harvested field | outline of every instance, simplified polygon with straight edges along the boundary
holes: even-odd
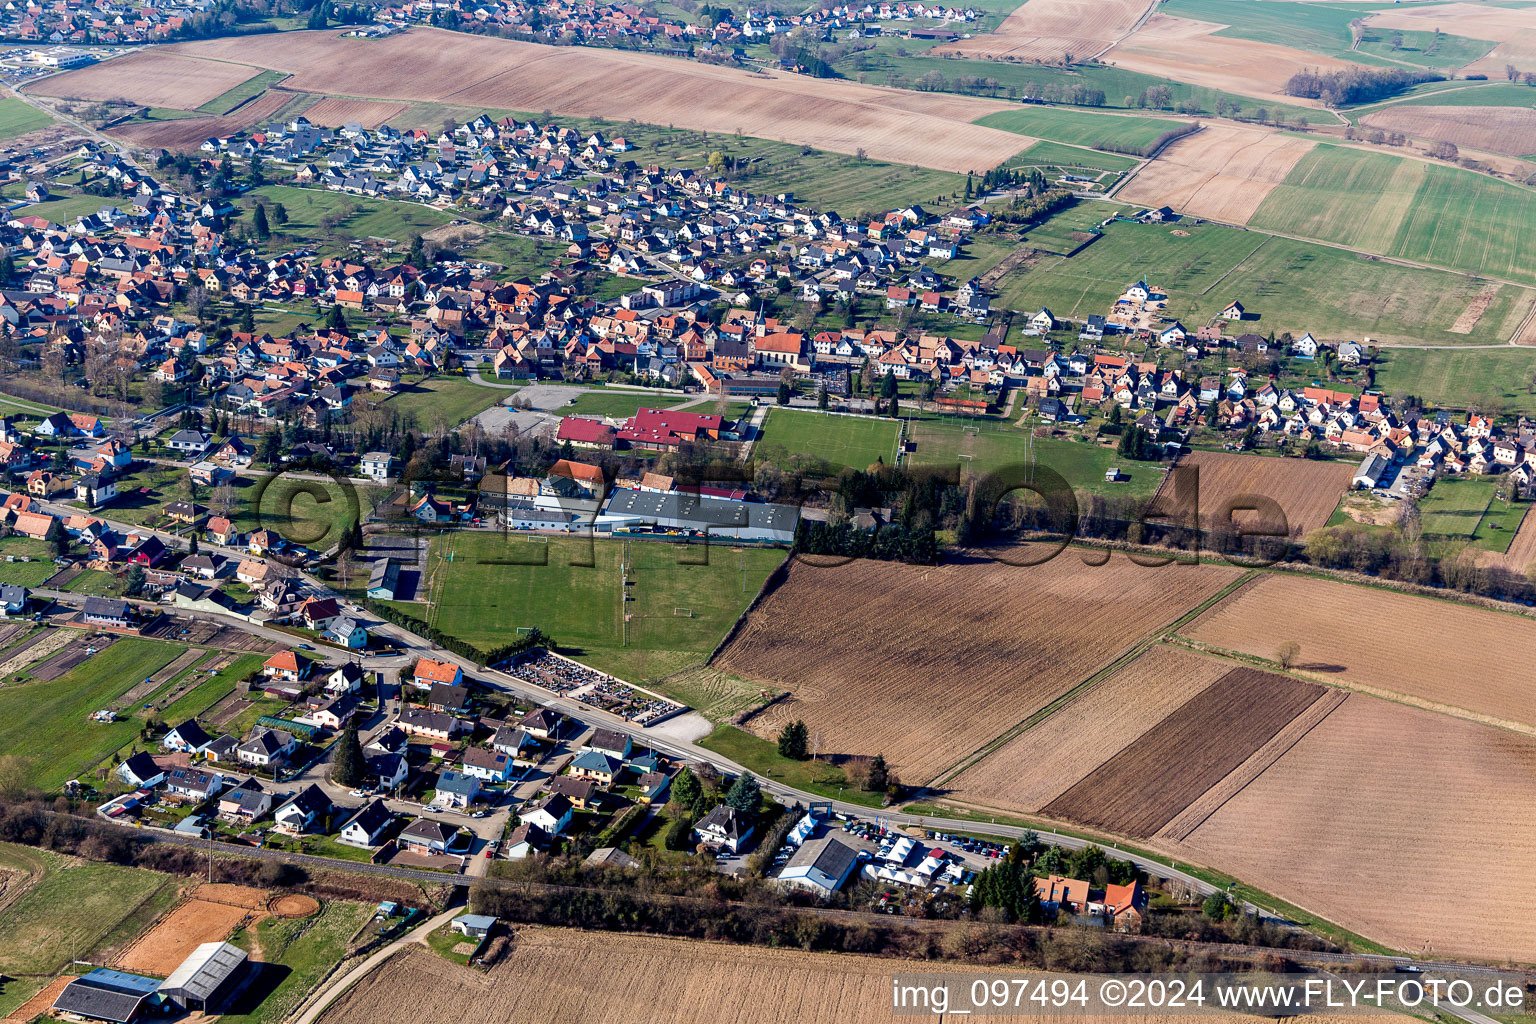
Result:
[[[65,987],[78,976],[72,975],[63,975],[52,980],[35,995],[3,1019],[18,1024],[31,1021],[46,1014]]]
[[[228,115],[133,123],[110,129],[110,134],[145,148],[192,149],[211,136],[230,135],[246,129],[270,117],[287,104],[294,97],[289,93],[269,90],[246,102]]]
[[[1320,106],[1319,101],[1289,96],[1282,91],[1287,80],[1305,67],[1325,72],[1351,67],[1345,62],[1281,45],[1214,34],[1227,26],[1212,22],[1156,14],[1142,27],[1106,54],[1105,62],[1123,68],[1278,103],[1303,106]]]
[[[320,909],[319,901],[310,896],[299,894],[288,894],[272,898],[267,908],[274,917],[285,918],[303,918],[318,913]]]
[[[994,31],[940,45],[929,52],[936,54],[953,54],[976,58],[1055,62],[1062,60],[1064,53],[1071,53],[1076,61],[1091,60],[1125,37],[1152,5],[1145,0],[1027,0],[1024,4],[1012,12]]]
[[[748,725],[756,734],[771,738],[782,718],[804,718],[825,753],[859,755],[883,754],[907,783],[924,782],[1046,704],[1238,578],[1240,570],[1211,566],[1140,567],[1122,558],[1091,568],[1070,551],[1041,565],[1018,567],[992,562],[924,567],[870,561],[827,569],[794,562],[785,582],[761,602],[712,666],[793,694]]]
[[[1179,461],[1178,467],[1196,467],[1199,471],[1198,508],[1203,528],[1214,529],[1231,502],[1240,508],[1252,495],[1276,501],[1283,513],[1284,521],[1273,521],[1257,512],[1239,511],[1233,518],[1247,530],[1262,528],[1277,535],[1286,532],[1294,539],[1326,523],[1353,479],[1355,467],[1347,463],[1304,459],[1276,458],[1225,452],[1194,451]],[[1179,516],[1172,493],[1176,477],[1170,474],[1159,491],[1156,507],[1165,515]]]
[[[321,1024],[369,1024],[382,1019],[407,1019],[416,1024],[457,1024],[467,1017],[560,1024],[634,1019],[644,1024],[753,1024],[790,1021],[886,1024],[891,1020],[891,974],[904,969],[938,974],[975,973],[976,967],[937,961],[919,963],[883,958],[754,947],[630,934],[519,927],[502,959],[488,973],[460,967],[418,945],[400,952],[347,991],[320,1017]],[[592,977],[646,978],[644,1004],[637,1004],[632,986],[591,984]],[[1062,1018],[1020,1014],[968,1019],[1047,1024]],[[1137,1024],[1178,1024],[1187,1018],[1150,1014],[1136,1016]],[[1261,1017],[1223,1016],[1225,1024],[1272,1024]],[[1112,1024],[1126,1017],[1087,1016],[1084,1024]],[[1348,1018],[1308,1017],[1315,1024],[1342,1024]],[[1008,967],[988,967],[988,975],[1008,976]]]
[[[432,101],[491,110],[549,110],[558,115],[628,119],[724,133],[736,132],[850,154],[862,149],[872,158],[959,172],[990,168],[1032,144],[1030,138],[969,123],[975,119],[1017,105],[1001,101],[895,89],[789,74],[763,74],[628,51],[549,46],[429,29],[414,29],[382,40],[347,39],[333,32],[293,32],[200,41],[156,48],[133,59],[135,76],[109,90],[143,103],[145,94],[180,92],[177,70],[184,64],[206,64],[227,73],[232,61],[293,74],[285,88],[324,95],[410,102]],[[115,62],[46,80],[48,94],[70,94],[102,85],[100,75]],[[97,75],[75,85],[75,75]],[[614,81],[626,81],[627,89],[613,89]],[[157,77],[155,61],[167,61]]]
[[[72,642],[49,659],[33,667],[30,674],[38,680],[51,681],[62,676],[95,655],[104,651],[117,641],[118,637],[106,634],[82,635],[77,633],[69,637]]]
[[[1154,842],[1172,855],[1204,862],[1395,948],[1442,957],[1467,956],[1482,960],[1536,961],[1536,937],[1524,916],[1509,909],[1536,905],[1536,876],[1509,866],[1528,863],[1536,842],[1536,741],[1504,731],[1353,693],[1344,703],[1182,843]],[[1381,893],[1399,891],[1411,878],[1412,899],[1381,899]],[[1468,885],[1468,879],[1497,879],[1496,884]]]
[[[52,76],[36,84],[33,91],[43,95],[86,100],[125,99],[143,105],[192,110],[258,75],[258,68],[239,63],[207,61],[167,52],[164,47],[154,47],[96,64],[64,75]]]
[[[1451,333],[1471,334],[1502,286],[1497,284],[1490,284],[1477,294],[1457,318],[1449,329]]]
[[[1190,623],[1182,632],[1196,642],[1272,659],[1281,643],[1298,642],[1301,650],[1294,670],[1359,689],[1536,732],[1536,705],[1530,697],[1528,652],[1536,642],[1536,620],[1515,614],[1351,584],[1272,573],[1252,581]]]
[[[124,970],[159,976],[169,975],[200,943],[225,940],[240,925],[261,913],[246,906],[200,898],[201,888],[190,898],[176,906],[118,957],[115,966]],[[230,889],[241,888],[234,886],[219,886]]]
[[[1041,810],[1048,816],[1139,838],[1151,836],[1251,756],[1325,692],[1323,687],[1252,669],[1235,667]]]
[[[1232,668],[1229,663],[1158,644],[1130,663],[964,771],[947,787],[950,798],[1028,814],[1038,810],[1109,759]]]
[[[1536,152],[1536,110],[1520,107],[1499,107],[1408,105],[1388,107],[1365,115],[1360,121],[1366,127],[1400,132],[1417,138],[1451,142],[1461,148],[1472,149],[1518,157]]]
[[[349,122],[356,122],[369,129],[375,128],[398,116],[407,109],[408,104],[369,100],[345,99],[325,97],[303,113],[312,123],[326,127],[340,127]]]
[[[1282,183],[1295,164],[1316,144],[1311,140],[1287,137],[1269,131],[1229,125],[1206,125],[1202,130],[1171,143],[1157,158],[1145,166],[1121,189],[1117,197],[1150,206],[1168,205],[1179,211],[1232,224],[1245,224],[1275,187]]]

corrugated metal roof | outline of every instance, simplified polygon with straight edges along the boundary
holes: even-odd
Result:
[[[226,942],[208,942],[200,945],[159,987],[161,992],[173,998],[183,1001],[188,997],[202,1002],[208,1000],[222,983],[227,979],[245,962],[247,955],[243,950]]]

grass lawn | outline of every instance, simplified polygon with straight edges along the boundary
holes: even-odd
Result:
[[[475,383],[466,376],[454,375],[438,375],[403,384],[401,389],[382,404],[383,408],[401,418],[402,422],[413,423],[429,433],[440,428],[449,429],[475,416],[494,405],[505,395],[505,391]]]
[[[1386,349],[1379,353],[1375,362],[1377,387],[1397,399],[1410,394],[1431,403],[1465,409],[1474,405],[1483,410],[1536,411],[1536,395],[1531,388],[1536,372],[1536,348],[1510,347],[1505,349],[1451,350]]]
[[[1028,431],[997,419],[971,421],[959,418],[913,420],[910,435],[916,446],[909,458],[912,466],[952,466],[958,462],[963,473],[987,474],[1006,466],[1028,466],[1031,458]],[[1057,471],[1076,492],[1122,496],[1151,497],[1165,476],[1159,463],[1136,463],[1118,455],[1114,449],[1090,443],[1057,438],[1035,438],[1032,447],[1034,464]],[[1105,482],[1105,470],[1116,465],[1126,477],[1113,484]]]
[[[1105,227],[1103,235],[1072,257],[1046,257],[1010,271],[1000,282],[1001,306],[1032,312],[1045,305],[1059,316],[1082,317],[1107,312],[1126,286],[1142,276],[1169,294],[1165,315],[1179,318],[1186,324],[1205,322],[1236,298],[1259,318],[1244,327],[1262,334],[1312,331],[1320,340],[1363,339],[1410,344],[1497,344],[1510,338],[1536,298],[1536,291],[1512,285],[1497,286],[1453,274],[1374,261],[1330,247],[1211,224],[1145,225],[1117,221]],[[1495,288],[1488,306],[1466,334],[1449,330],[1485,288]],[[1053,218],[1034,230],[1051,232]]]
[[[796,761],[781,757],[776,744],[733,726],[722,725],[700,741],[701,745],[743,766],[759,776],[775,780],[791,787],[832,799],[838,799],[873,807],[880,807],[883,803],[882,795],[848,786],[843,769],[824,761]]]
[[[135,463],[134,470],[119,480],[119,496],[102,511],[113,520],[141,526],[160,525],[164,506],[186,496],[181,484],[188,479],[187,470],[155,463]],[[205,488],[199,498],[205,501],[207,496]]]
[[[225,115],[288,76],[285,72],[265,71],[231,88],[219,96],[197,108],[201,112],[217,115]]]
[[[0,539],[0,583],[16,584],[36,588],[59,570],[52,560],[52,544],[19,536],[12,536]],[[3,560],[12,557],[25,557],[32,560],[24,562]]]
[[[327,901],[317,919],[265,919],[254,926],[259,938],[263,960],[285,966],[289,970],[271,989],[259,979],[240,996],[232,1008],[240,1012],[226,1014],[220,1019],[235,1024],[266,1024],[285,1018],[343,955],[348,941],[372,915],[375,907],[353,902]],[[242,930],[232,940],[249,951],[253,948],[250,930]]]
[[[623,419],[634,416],[639,408],[667,409],[688,400],[674,395],[637,393],[624,391],[594,391],[573,396],[572,400],[558,410],[561,416],[600,416]],[[704,414],[714,414],[714,403],[705,403],[691,410]]]
[[[414,204],[280,185],[268,185],[255,190],[246,197],[246,208],[254,208],[254,196],[264,197],[271,204],[282,204],[287,214],[287,222],[281,226],[272,223],[275,239],[281,236],[303,239],[311,244],[324,243],[331,249],[345,248],[352,241],[368,237],[390,238],[403,245],[414,236],[443,225],[453,219],[453,215]],[[321,221],[340,217],[338,222],[328,226]]]
[[[0,844],[0,865],[41,875],[41,880],[0,915],[0,973],[53,974],[65,969],[73,955],[85,957],[115,934],[120,924],[144,902],[162,889],[174,889],[177,881],[170,875],[142,869],[79,860],[35,848]]]
[[[18,216],[38,216],[66,225],[72,224],[78,217],[96,213],[102,206],[117,205],[112,199],[89,195],[72,195],[30,205],[17,212]]]
[[[89,713],[107,707],[134,686],[175,658],[180,651],[173,645],[136,638],[123,638],[56,680],[0,687],[0,749],[27,760],[29,780],[50,793],[61,788],[65,781],[80,776],[131,741],[142,723],[132,717],[106,725],[88,720]]]
[[[253,728],[261,717],[271,716],[282,717],[284,712],[291,706],[291,702],[281,698],[260,695],[259,691],[250,695],[254,698],[251,705],[220,727],[222,731],[234,736],[244,736]]]
[[[1016,110],[1002,111],[979,118],[975,123],[1051,141],[1139,154],[1149,150],[1160,136],[1187,123],[1176,119],[1089,113],[1084,111],[1035,105],[1029,105]]]
[[[478,949],[480,944],[479,940],[467,938],[452,929],[451,924],[446,924],[426,935],[426,943],[435,953],[457,964],[468,965],[470,954],[455,953],[454,949],[462,944]]]
[[[360,518],[361,511],[359,499],[328,478],[314,479],[279,475],[259,477],[240,476],[235,479],[238,507],[231,520],[242,533],[265,529],[274,531],[287,542],[321,551],[338,541],[349,523]]]
[[[1250,225],[1337,243],[1385,255],[1536,284],[1536,269],[1526,257],[1525,241],[1536,229],[1536,193],[1474,172],[1395,156],[1325,144],[1318,146],[1300,160],[1249,221]]]
[[[1501,553],[1507,551],[1512,540],[1531,504],[1494,496],[1479,522],[1472,538],[1474,546]]]
[[[0,99],[0,139],[9,139],[51,124],[53,120],[50,116],[21,100],[13,98]]]
[[[98,596],[120,596],[124,586],[123,581],[114,574],[103,570],[86,569],[63,586],[63,590],[68,593]]]
[[[1457,479],[1447,478],[1437,480],[1429,493],[1419,500],[1422,530],[1426,536],[1461,538],[1472,538],[1499,485],[1490,479],[1472,478]]]
[[[434,539],[430,565],[433,626],[486,649],[515,640],[517,627],[540,626],[566,652],[629,681],[644,683],[702,663],[785,555],[782,550],[750,547],[734,549],[725,541],[689,547],[640,540],[630,544],[632,565],[627,638],[620,612],[620,563],[625,542],[607,539],[549,537],[547,543],[531,543],[528,536],[460,533]],[[680,560],[701,561],[707,557],[708,564],[679,564]],[[677,615],[677,608],[691,609],[692,616]]]
[[[1098,231],[1101,223],[1122,210],[1117,204],[1087,200],[1076,200],[1069,206],[1028,231],[1024,236],[1025,243],[1035,248],[1058,254],[1069,253],[1088,240],[1087,235]]]
[[[774,407],[769,413],[764,423],[762,436],[754,455],[774,460],[779,452],[811,455],[830,465],[834,470],[849,467],[861,470],[880,460],[891,466],[895,461],[899,424],[897,420],[838,415]]]

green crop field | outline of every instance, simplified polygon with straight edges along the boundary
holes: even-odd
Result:
[[[848,468],[863,469],[882,459],[888,466],[894,464],[899,424],[894,420],[838,415],[774,408],[768,414],[755,456],[775,461],[780,451],[792,454],[805,453],[816,457],[835,469]]]
[[[901,45],[916,50],[909,40],[894,40],[873,52],[860,51],[836,62],[836,67],[850,78],[859,78],[872,84],[910,87],[916,80],[935,73],[943,79],[940,91],[966,91],[999,98],[1041,94],[1044,89],[1077,87],[1104,92],[1105,106],[1079,109],[1138,109],[1136,101],[1149,87],[1164,86],[1170,88],[1170,115],[1175,106],[1193,101],[1202,112],[1212,112],[1219,98],[1251,112],[1261,106],[1291,122],[1300,119],[1315,123],[1337,123],[1328,111],[1306,107],[1278,104],[1103,64],[1079,64],[1069,68],[988,60],[947,58],[920,53],[901,56],[890,51]],[[996,81],[996,88],[961,87],[963,79]]]
[[[270,86],[288,77],[287,72],[265,71],[235,86],[198,108],[200,112],[217,115],[226,115],[242,104],[264,91]]]
[[[507,395],[507,391],[477,383],[464,375],[440,375],[411,382],[402,381],[400,391],[382,403],[382,408],[404,422],[414,423],[420,429],[434,433],[438,428],[449,429],[485,411]]]
[[[1031,312],[1047,305],[1059,316],[1079,317],[1106,312],[1125,287],[1140,277],[1167,290],[1170,300],[1165,313],[1191,327],[1204,322],[1235,298],[1260,318],[1244,326],[1261,334],[1311,331],[1321,339],[1361,339],[1411,344],[1491,344],[1508,340],[1536,298],[1532,290],[1512,285],[1498,286],[1485,310],[1466,334],[1449,331],[1472,301],[1493,285],[1454,274],[1373,261],[1339,249],[1216,225],[1141,225],[1118,221],[1107,226],[1104,235],[1071,258],[1052,257],[1011,270],[999,284],[1002,306]]]
[[[1359,115],[1387,106],[1407,105],[1517,107],[1529,108],[1536,104],[1536,87],[1505,82],[1457,82],[1435,83],[1421,87],[1421,90],[1385,102],[1362,105],[1345,111],[1350,115]]]
[[[1468,171],[1390,155],[1330,145],[1319,145],[1296,164],[1283,183],[1272,191],[1249,222],[1250,226],[1304,236],[1395,257],[1524,282],[1536,283],[1536,269],[1525,256],[1525,241],[1536,229],[1536,192]]]
[[[615,418],[633,417],[639,408],[668,409],[686,400],[675,395],[648,395],[643,393],[590,391],[574,395],[571,402],[559,408],[559,415],[601,416]],[[707,402],[690,407],[690,411],[702,414],[714,414],[716,402]]]
[[[45,682],[32,682],[0,688],[0,750],[23,757],[27,764],[29,781],[50,792],[60,789],[65,781],[78,777],[130,741],[142,724],[133,718],[106,724],[90,721],[88,714],[107,707],[120,696],[175,658],[180,651],[175,645],[125,637],[57,679]]]
[[[9,974],[52,974],[65,969],[73,956],[86,957],[110,938],[120,940],[125,937],[112,934],[145,902],[153,899],[159,891],[176,889],[176,879],[157,871],[79,860],[32,847],[0,844],[0,866],[40,876],[39,880],[0,915],[0,971]]]
[[[1002,111],[979,118],[975,123],[1055,142],[1110,149],[1121,152],[1140,152],[1151,147],[1160,136],[1187,123],[1179,120],[1129,115],[1089,113],[1077,110],[1031,105],[1015,110]]]
[[[1139,161],[1133,157],[1105,153],[1081,147],[1041,140],[1009,160],[1008,166],[1026,167],[1030,166],[1053,167],[1065,170],[1086,170],[1108,172],[1124,172],[1136,166]]]
[[[0,99],[0,139],[9,139],[43,127],[54,122],[50,116],[25,102],[14,98]]]
[[[432,546],[430,581],[433,626],[486,649],[516,640],[518,627],[540,626],[563,649],[601,669],[638,683],[701,664],[785,555],[783,550],[751,547],[733,548],[727,540],[711,541],[707,547],[635,541],[630,544],[632,567],[627,635],[620,611],[620,568],[624,544],[621,540],[574,537],[541,537],[463,532],[436,539]],[[678,608],[690,610],[691,616],[678,614]]]
[[[1448,478],[1438,480],[1427,494],[1418,503],[1423,533],[1430,537],[1472,538],[1498,487],[1494,480],[1479,478]]]
[[[1125,209],[1117,204],[1087,200],[1076,200],[1072,205],[1025,232],[1024,241],[1029,246],[1052,253],[1065,254],[1081,246],[1087,239],[1077,236],[1098,231],[1101,223]]]
[[[1509,347],[1500,349],[1450,350],[1385,349],[1376,358],[1376,387],[1394,398],[1412,395],[1427,403],[1461,409],[1476,408],[1487,412],[1536,413],[1536,348]]]
[[[1407,64],[1431,68],[1453,68],[1468,64],[1486,54],[1494,46],[1493,42],[1443,34],[1432,48],[1432,32],[1394,31],[1368,25],[1359,47],[1352,52],[1350,22],[1371,12],[1369,6],[1272,0],[1261,5],[1242,0],[1168,0],[1160,9],[1169,15],[1218,23],[1228,26],[1215,34],[1302,49],[1330,57],[1387,66]],[[1371,56],[1380,60],[1362,60]]]

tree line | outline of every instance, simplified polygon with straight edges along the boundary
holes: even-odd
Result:
[[[1325,73],[1314,69],[1306,69],[1290,77],[1283,88],[1287,95],[1321,100],[1329,107],[1366,103],[1386,98],[1419,84],[1445,80],[1445,75],[1432,71],[1402,68],[1353,68]]]

